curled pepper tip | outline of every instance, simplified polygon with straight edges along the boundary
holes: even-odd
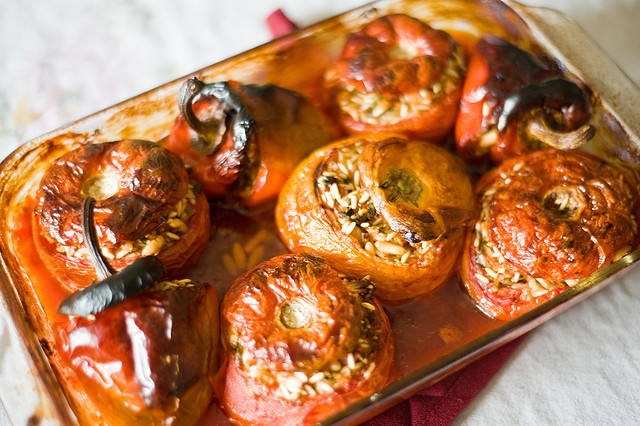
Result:
[[[199,135],[192,140],[192,147],[202,155],[212,155],[222,143],[226,134],[230,129],[234,143],[234,150],[243,153],[252,137],[255,125],[254,118],[241,98],[229,82],[223,81],[206,84],[194,77],[186,81],[180,91],[178,98],[178,107],[187,125]],[[215,113],[203,120],[198,117],[193,109],[193,103],[202,97],[215,99],[218,104],[215,109]]]
[[[204,83],[196,77],[192,77],[187,80],[183,85],[180,90],[178,96],[178,104],[180,111],[184,115],[186,111],[183,111],[183,109],[203,87]]]
[[[503,108],[495,111],[498,115],[496,129],[500,132],[504,132],[511,122],[529,113],[525,121],[525,128],[527,133],[553,147],[564,150],[577,148],[589,141],[595,134],[595,127],[587,123],[591,115],[591,105],[587,93],[574,82],[559,77],[524,86],[510,93],[505,99]],[[560,117],[554,118],[559,113]]]
[[[526,113],[540,108],[559,111],[570,108],[575,110],[574,119],[563,117],[563,121],[568,130],[576,129],[576,121],[586,121],[590,115],[591,109],[589,98],[585,91],[575,83],[564,78],[558,77],[526,85],[510,93],[504,100],[504,105],[501,110],[497,110],[497,129],[501,132],[505,131],[509,123]]]
[[[531,119],[527,124],[527,132],[549,145],[555,148],[563,150],[575,149],[585,144],[595,136],[596,130],[594,126],[588,123],[570,132],[566,132],[555,130],[543,116],[538,119]]]

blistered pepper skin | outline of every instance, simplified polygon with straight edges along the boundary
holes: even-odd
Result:
[[[529,115],[541,111],[559,133],[569,133],[575,131],[589,122],[592,112],[592,108],[587,89],[565,78],[556,64],[547,58],[530,53],[503,39],[490,35],[482,38],[476,45],[470,57],[468,72],[465,80],[455,128],[456,152],[468,162],[480,162],[489,157],[494,163],[498,164],[510,158],[554,145],[554,140],[543,140],[531,134],[525,121],[532,119]]]
[[[273,201],[296,164],[313,150],[327,143],[339,135],[339,131],[322,111],[298,93],[273,85],[247,85],[231,81],[206,84],[200,82],[193,90],[194,94],[182,100],[182,109],[188,108],[177,119],[166,144],[167,148],[180,156],[191,170],[194,177],[202,186],[207,196],[234,206],[253,208],[263,206]],[[194,116],[191,127],[185,118],[191,111]],[[229,99],[233,99],[232,105],[233,115],[228,109]],[[205,117],[201,121],[198,116]],[[220,88],[213,90],[213,86]]]
[[[217,290],[207,285],[199,284],[182,288],[148,292],[137,295],[92,317],[74,317],[59,325],[57,347],[62,363],[62,371],[70,385],[80,392],[86,403],[78,409],[96,424],[123,425],[172,424],[180,425],[193,424],[203,415],[210,403],[213,394],[208,378],[217,370],[219,327]]]

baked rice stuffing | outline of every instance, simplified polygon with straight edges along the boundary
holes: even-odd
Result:
[[[474,227],[474,246],[476,250],[475,260],[481,271],[475,274],[475,278],[486,284],[491,284],[488,288],[488,293],[494,293],[503,289],[508,288],[521,291],[523,301],[531,301],[553,290],[575,286],[581,279],[573,279],[561,281],[556,281],[522,275],[513,268],[509,261],[505,259],[499,249],[488,238],[488,229],[489,211],[493,196],[498,188],[508,182],[509,178],[507,174],[501,173],[501,179],[482,193],[480,216]],[[553,199],[558,212],[572,209],[569,194],[564,192],[559,192],[557,197]],[[613,262],[617,261],[631,250],[631,246],[625,246],[614,255]],[[514,166],[513,171],[516,172],[525,164],[521,162]],[[635,221],[632,232],[637,233]]]
[[[420,262],[432,258],[438,250],[437,242],[447,237],[442,236],[437,240],[423,241],[416,243],[411,243],[407,241],[400,235],[391,229],[387,222],[377,213],[369,194],[362,185],[358,168],[358,157],[363,151],[363,142],[359,141],[351,145],[333,150],[316,172],[316,192],[324,210],[327,215],[332,226],[355,239],[368,254],[403,264],[411,262]]]
[[[164,224],[150,233],[135,241],[124,241],[112,246],[101,246],[101,253],[108,259],[121,259],[130,256],[140,256],[156,255],[165,247],[170,246],[181,238],[188,230],[188,224],[191,217],[195,214],[196,192],[194,184],[190,182],[187,191],[185,195],[166,216]],[[78,248],[71,246],[57,246],[56,250],[61,253],[69,257],[74,257],[78,259],[89,259],[89,254],[87,248],[83,246]]]
[[[448,94],[456,90],[461,84],[466,71],[466,65],[463,52],[460,46],[456,46],[438,80],[431,87],[422,87],[413,92],[405,93],[396,98],[388,97],[374,92],[370,93],[362,93],[353,86],[347,86],[339,90],[336,96],[336,100],[342,111],[350,115],[354,120],[366,123],[388,125],[393,124],[412,116],[418,116],[424,114]]]

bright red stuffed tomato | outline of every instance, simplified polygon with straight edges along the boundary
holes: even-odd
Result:
[[[637,189],[620,169],[596,157],[580,151],[546,150],[509,160],[483,177],[477,187],[481,205],[481,213],[473,231],[469,234],[463,254],[461,274],[466,289],[481,309],[490,315],[502,319],[513,318],[538,306],[631,251],[640,242],[637,225],[640,214]]]
[[[394,376],[394,345],[389,322],[383,309],[373,297],[374,286],[370,281],[351,279],[339,274],[322,259],[310,254],[280,256],[264,262],[237,279],[226,293],[222,306],[222,366],[213,383],[220,403],[229,417],[242,424],[280,425],[313,424],[384,387]]]
[[[434,29],[415,18],[398,14],[379,18],[347,38],[341,54],[336,62],[326,74],[325,82],[332,95],[343,126],[350,133],[364,133],[384,131],[401,133],[408,137],[440,142],[447,136],[454,126],[466,68],[466,61],[461,48],[450,35],[443,31]]]

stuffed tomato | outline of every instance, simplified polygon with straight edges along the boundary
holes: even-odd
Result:
[[[474,217],[475,202],[469,177],[460,163],[447,151],[428,142],[409,140],[381,134],[374,136],[359,136],[339,141],[315,152],[298,167],[281,193],[276,211],[276,219],[281,237],[289,249],[295,252],[314,249],[339,271],[359,277],[370,276],[377,284],[377,296],[386,302],[397,303],[426,295],[451,276],[459,254],[467,225]]]
[[[340,274],[315,254],[281,255],[263,262],[237,279],[226,293],[222,305],[222,366],[214,381],[214,387],[222,407],[230,418],[242,424],[286,425],[313,424],[326,418],[353,403],[379,390],[394,378],[394,345],[390,325],[382,306],[373,298],[374,286],[370,280],[350,278]]]
[[[621,169],[594,156],[580,151],[545,150],[509,160],[483,177],[477,187],[481,205],[480,216],[468,237],[463,254],[461,274],[465,287],[473,299],[485,313],[501,319],[510,319],[530,310],[566,290],[579,281],[615,261],[638,246],[639,238],[637,226],[639,212],[637,188]]]
[[[396,14],[377,19],[359,31],[348,36],[340,56],[326,73],[325,82],[338,112],[341,123],[348,132],[357,134],[383,131],[401,133],[408,137],[440,142],[448,135],[454,126],[466,68],[466,59],[461,48],[447,32],[434,29],[419,20],[406,15]]]
[[[42,179],[36,195],[36,203],[33,219],[34,239],[38,253],[45,264],[67,289],[74,290],[85,287],[97,278],[83,234],[82,218],[84,201],[89,197],[96,199],[95,223],[101,250],[115,269],[121,269],[143,256],[155,255],[161,260],[169,277],[181,277],[198,262],[209,241],[210,231],[209,204],[197,185],[191,181],[182,161],[176,155],[152,142],[136,140],[125,140],[82,146],[65,154],[49,167]]]

